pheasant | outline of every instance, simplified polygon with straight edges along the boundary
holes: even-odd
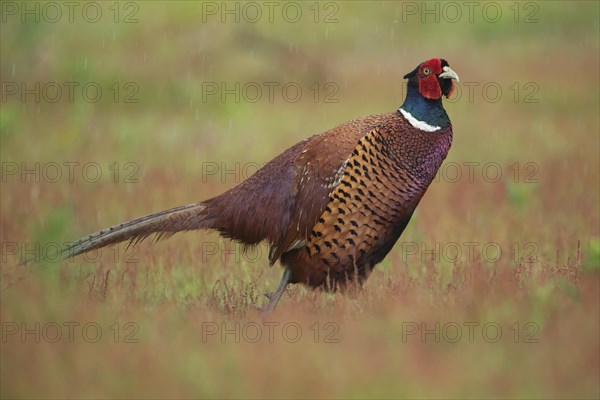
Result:
[[[343,288],[353,281],[364,282],[375,266],[382,261],[399,238],[450,149],[452,138],[452,126],[442,104],[442,96],[448,97],[459,79],[446,60],[434,58],[420,64],[403,78],[408,79],[406,98],[397,111],[355,119],[318,135],[305,139],[286,150],[244,181],[218,196],[196,203],[178,207],[141,217],[103,230],[83,238],[62,251],[65,258],[124,241],[135,243],[155,234],[157,240],[168,237],[177,232],[203,229],[217,231],[223,236],[250,246],[266,241],[270,245],[269,258],[270,266],[279,260],[284,269],[283,276],[277,289],[270,297],[266,310],[273,310],[289,283],[299,283],[328,290]]]

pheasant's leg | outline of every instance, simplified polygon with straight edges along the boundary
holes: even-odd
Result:
[[[277,290],[273,293],[267,296],[269,299],[269,303],[264,309],[264,311],[269,312],[274,310],[285,290],[287,286],[290,282],[291,276],[291,272],[287,267],[284,271],[283,275]]]

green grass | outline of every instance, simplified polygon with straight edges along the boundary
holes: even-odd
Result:
[[[535,23],[513,23],[512,2],[500,3],[504,17],[497,23],[487,23],[477,11],[471,24],[465,15],[459,22],[422,23],[419,16],[406,16],[403,2],[338,2],[337,23],[324,24],[325,3],[321,3],[321,22],[312,23],[311,3],[301,3],[306,17],[294,25],[281,19],[222,24],[218,16],[202,22],[202,3],[180,2],[177,8],[158,1],[140,2],[135,24],[113,23],[109,3],[102,3],[104,19],[94,25],[77,18],[74,23],[21,22],[17,16],[2,22],[0,75],[4,90],[6,83],[95,82],[104,90],[101,100],[91,104],[78,91],[73,101],[20,101],[19,95],[6,96],[0,108],[0,154],[3,165],[0,232],[2,245],[0,391],[1,398],[369,398],[599,398],[600,372],[600,235],[599,6],[597,2],[539,2]],[[273,315],[258,312],[282,274],[279,265],[269,269],[266,245],[246,250],[212,233],[186,233],[156,244],[150,241],[131,247],[119,246],[60,263],[42,262],[25,267],[15,266],[34,245],[58,244],[137,216],[214,196],[242,180],[242,168],[264,163],[299,140],[356,117],[393,110],[403,101],[403,75],[430,57],[445,57],[462,80],[462,97],[445,103],[454,127],[454,143],[446,162],[461,166],[462,177],[455,181],[443,175],[432,185],[399,242],[361,290],[332,294],[291,286]],[[203,100],[202,85],[207,82],[297,83],[304,91],[298,103],[287,102],[277,90],[273,101],[221,101],[218,95]],[[71,181],[64,166],[61,178],[51,183],[45,174],[21,176],[19,168],[78,162]],[[501,86],[503,96],[496,102],[484,101],[482,87],[492,81]],[[126,82],[135,83],[137,103],[123,103]],[[103,175],[94,183],[82,168],[96,162]],[[503,170],[496,182],[482,171],[487,162]],[[335,103],[324,102],[324,84],[336,84]],[[235,171],[229,174],[206,174],[208,165]],[[535,83],[534,103],[525,102],[531,82]],[[316,103],[310,88],[316,81],[321,91]],[[119,101],[115,103],[110,86],[119,83]],[[478,163],[471,180],[465,163]],[[5,175],[6,167],[18,166],[17,175]],[[60,339],[53,343],[56,324],[62,329]],[[296,343],[291,339],[298,326],[303,330]],[[470,102],[467,84],[476,85]],[[129,10],[121,2],[121,19]]]

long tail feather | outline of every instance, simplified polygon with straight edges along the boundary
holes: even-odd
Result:
[[[80,254],[96,249],[115,244],[129,240],[131,245],[137,243],[156,233],[157,239],[166,238],[178,232],[205,228],[201,214],[206,207],[202,202],[188,205],[177,207],[141,217],[100,231],[83,238],[74,243],[62,251],[61,258],[65,259]]]

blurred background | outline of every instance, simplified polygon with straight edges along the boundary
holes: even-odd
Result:
[[[0,371],[2,397],[439,397],[509,397],[596,398],[600,397],[599,291],[600,243],[599,2],[402,2],[398,1],[252,2],[22,2],[2,1],[1,5],[1,138],[2,348]],[[211,197],[236,184],[294,143],[356,117],[392,111],[402,104],[405,92],[403,75],[433,56],[446,59],[461,81],[445,107],[453,123],[454,141],[449,156],[397,246],[375,272],[362,292],[333,295],[292,287],[273,316],[255,311],[279,282],[280,268],[268,268],[265,245],[244,253],[240,247],[211,233],[189,233],[154,245],[151,241],[127,249],[123,246],[66,262],[40,261],[39,254],[52,258],[57,245],[134,217]],[[297,342],[279,330],[269,341],[268,322],[302,328]],[[501,328],[499,337],[478,328],[490,323]],[[23,269],[15,264],[33,255],[39,262]],[[473,340],[469,340],[468,322],[478,322]],[[263,330],[254,343],[255,323]]]

